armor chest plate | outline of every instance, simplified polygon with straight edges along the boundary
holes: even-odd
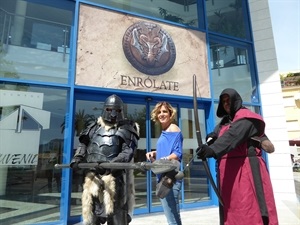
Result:
[[[119,154],[121,150],[120,142],[119,137],[115,135],[117,130],[113,128],[107,131],[104,127],[100,127],[93,135],[89,145],[87,149],[87,160],[88,162],[109,161],[111,160]]]

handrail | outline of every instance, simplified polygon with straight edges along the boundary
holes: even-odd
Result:
[[[21,15],[16,13],[12,13],[2,8],[0,8],[0,15],[3,14],[2,18],[4,19],[0,21],[0,26],[3,22],[2,27],[3,27],[0,31],[0,38],[1,36],[0,44],[3,44],[3,49],[6,53],[8,50],[9,42],[11,38],[11,29],[13,21],[12,19],[15,17],[25,18],[23,19],[27,21],[31,20],[35,22],[40,22],[44,24],[52,25],[56,27],[61,27],[64,34],[62,39],[59,43],[54,40],[58,47],[60,46],[63,47],[63,61],[65,61],[69,39],[67,38],[67,34],[71,29],[71,25],[66,24],[49,20],[42,19],[34,17]],[[15,45],[19,46],[18,45],[22,46],[24,43],[24,41],[20,41],[22,42]],[[33,48],[29,46],[25,47],[31,48]],[[24,30],[23,33],[24,35]]]
[[[26,16],[19,14],[11,13],[1,8],[0,7],[0,11],[2,11],[9,15],[14,16],[18,16],[31,19],[37,20],[45,22],[48,22],[59,25],[68,26],[70,27],[70,25],[62,23],[51,21],[37,18],[28,16]]]

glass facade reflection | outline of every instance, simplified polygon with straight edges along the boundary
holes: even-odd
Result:
[[[210,199],[210,194],[209,182],[201,160],[197,159],[195,150],[198,146],[196,135],[196,131],[194,117],[194,110],[187,108],[181,108],[180,114],[181,114],[182,131],[184,136],[183,149],[183,168],[185,176],[183,184],[184,184],[184,203],[201,202],[206,201]],[[206,137],[205,111],[206,110],[198,110],[198,117],[200,121],[200,126],[202,137]],[[203,143],[205,143],[205,139],[202,139]]]
[[[42,215],[51,215],[42,219],[45,221],[59,220],[61,193],[61,171],[54,168],[54,164],[62,162],[64,155],[64,136],[61,130],[61,124],[63,123],[66,111],[67,91],[65,90],[53,88],[44,88],[36,86],[6,83],[0,82],[0,135],[1,139],[0,144],[1,151],[0,162],[0,205],[5,208],[5,213],[1,217],[1,223],[6,224],[16,224],[23,218],[34,221],[38,217]],[[21,213],[15,214],[16,210]]]
[[[237,47],[233,45],[226,44],[214,42],[210,42],[210,55],[211,57],[210,62],[212,79],[212,83],[215,95],[214,98],[218,99],[220,94],[222,90],[228,87],[235,88],[240,94],[244,101],[251,102],[255,94],[256,88],[251,86],[255,81],[251,74],[249,66],[249,57],[247,48]]]
[[[245,12],[242,7],[245,7],[245,1],[241,0],[206,0],[206,12],[208,23],[208,29],[211,31],[235,37],[244,39],[249,38],[246,34],[248,29],[246,27]]]
[[[156,18],[188,26],[194,27],[198,27],[198,23],[201,24],[203,23],[203,18],[198,19],[197,2],[196,0],[187,0],[189,1],[175,0],[154,1],[148,0],[144,1],[136,0],[127,1],[119,0],[112,1],[100,0],[90,0],[89,2],[100,4],[104,5],[108,7],[112,7],[120,10],[124,10],[133,13],[135,13]]]
[[[0,77],[13,79],[39,81],[43,82],[68,83],[68,71],[70,56],[70,39],[72,15],[72,8],[68,9],[61,9],[52,5],[51,6],[18,0],[1,2],[0,13],[0,44],[1,48],[0,55],[1,58]]]

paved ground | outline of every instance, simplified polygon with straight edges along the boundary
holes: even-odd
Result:
[[[300,225],[300,172],[296,172],[298,173],[294,173],[296,187],[296,191],[298,199],[292,200],[291,201],[285,200],[276,200],[277,211],[280,225]],[[209,208],[202,208],[190,210],[181,210],[182,225],[218,225],[219,223],[218,207],[213,207]],[[140,215],[133,216],[133,220],[129,225],[167,225],[165,217],[162,213],[152,213],[154,214]]]

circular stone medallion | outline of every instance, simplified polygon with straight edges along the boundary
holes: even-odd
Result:
[[[153,23],[147,22],[137,22],[129,27],[126,31],[123,37],[123,50],[125,55],[127,59],[132,65],[136,69],[141,72],[150,75],[157,75],[162,74],[170,70],[174,64],[176,57],[176,51],[174,43],[172,39],[169,34],[158,25]]]

